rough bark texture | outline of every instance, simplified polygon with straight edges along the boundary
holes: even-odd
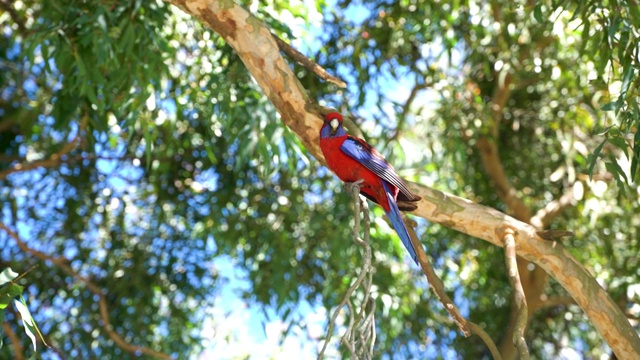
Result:
[[[534,227],[491,208],[417,184],[411,184],[412,190],[423,198],[414,214],[472,236],[486,240],[498,246],[503,246],[501,235],[508,230],[513,231],[518,255],[536,264],[557,280],[568,292],[588,316],[598,331],[620,359],[640,358],[640,339],[621,311],[593,277],[558,243],[543,240],[537,235]],[[195,17],[222,36],[229,45],[233,47],[266,95],[281,115],[282,121],[298,135],[305,146],[319,161],[324,162],[318,143],[319,130],[322,123],[320,116],[307,110],[308,96],[282,56],[275,41],[267,28],[245,10],[231,1],[195,0],[168,0]]]

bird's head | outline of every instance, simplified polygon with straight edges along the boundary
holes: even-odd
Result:
[[[347,135],[342,127],[343,119],[342,114],[335,112],[331,112],[324,116],[324,123],[323,127],[321,131],[321,137],[327,137],[342,136]]]

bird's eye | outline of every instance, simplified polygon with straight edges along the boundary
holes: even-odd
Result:
[[[335,118],[330,121],[330,126],[331,124],[332,129],[336,129],[339,125],[339,121]]]

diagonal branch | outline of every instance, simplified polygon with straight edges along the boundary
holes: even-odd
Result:
[[[475,334],[482,339],[484,343],[488,346],[494,360],[503,360],[497,347],[491,338],[484,330],[484,329],[475,323],[471,322],[468,322],[469,329]]]
[[[11,327],[8,322],[4,321],[2,325],[4,331],[10,340],[10,341],[13,346],[13,354],[15,360],[25,360],[24,354],[24,350],[20,342],[20,338],[16,334]]]
[[[427,278],[429,284],[438,299],[453,319],[456,324],[465,337],[469,337],[471,333],[466,320],[461,314],[458,308],[445,291],[443,283],[436,273],[424,251],[423,247],[418,238],[413,227],[407,225],[407,229],[413,246],[416,250],[419,264],[424,273]]]
[[[80,139],[77,138],[66,144],[57,152],[48,158],[31,162],[25,163],[19,163],[12,166],[5,170],[0,172],[0,180],[5,179],[9,175],[13,173],[27,171],[39,168],[51,168],[56,167],[60,165],[62,161],[62,157],[75,148]]]
[[[63,145],[61,149],[45,159],[26,163],[19,163],[12,166],[5,170],[0,172],[0,180],[6,179],[6,177],[13,173],[27,171],[42,167],[47,168],[57,167],[62,163],[63,157],[72,151],[81,143],[88,120],[88,116],[85,116],[82,120],[79,126],[78,133],[71,141]]]
[[[516,320],[512,340],[517,349],[521,360],[529,360],[529,351],[524,337],[527,326],[528,316],[527,301],[518,270],[518,265],[516,259],[516,245],[512,230],[507,230],[503,237],[505,253],[505,258],[508,271],[508,275],[509,281],[514,292],[514,296],[516,311]]]
[[[444,307],[449,313],[460,330],[468,338],[472,333],[477,335],[486,344],[495,360],[501,360],[501,356],[495,344],[489,335],[478,325],[465,319],[444,289],[444,285],[442,281],[437,275],[424,251],[415,231],[413,227],[407,227],[412,243],[417,252],[419,264],[427,278],[429,284]]]
[[[170,355],[142,346],[137,346],[129,343],[116,332],[111,324],[106,298],[102,289],[93,283],[87,278],[82,276],[70,267],[68,259],[61,257],[55,257],[31,248],[19,237],[17,233],[10,229],[4,224],[0,222],[0,229],[4,230],[17,244],[22,251],[35,257],[43,261],[49,261],[65,272],[65,273],[83,283],[98,299],[99,311],[102,322],[103,329],[114,343],[123,350],[132,354],[142,354],[161,359],[173,359]]]
[[[640,358],[640,340],[624,315],[607,293],[576,259],[560,244],[547,242],[538,236],[534,227],[498,211],[455,196],[443,193],[422,185],[412,184],[411,189],[422,198],[413,214],[502,247],[503,243],[496,235],[497,229],[510,228],[514,230],[514,238],[519,255],[533,262],[555,278],[572,296],[590,319],[596,329],[611,347],[618,358]],[[241,7],[234,3],[211,0],[167,0],[196,18],[219,34],[235,50],[267,97],[280,114],[282,122],[294,132],[309,152],[321,162],[325,162],[319,147],[319,130],[323,124],[318,112],[306,110],[313,105],[304,89],[280,54],[277,44],[267,27]]]
[[[530,223],[537,228],[544,229],[566,208],[575,204],[576,200],[574,195],[576,187],[583,185],[580,181],[576,181],[571,188],[570,188],[559,198],[550,202],[543,208],[537,211],[535,215],[530,219]]]
[[[278,45],[279,49],[288,55],[292,59],[307,69],[315,74],[322,79],[330,82],[336,85],[341,88],[346,88],[346,83],[342,80],[334,76],[329,73],[322,67],[313,61],[284,41],[277,36],[273,35]]]

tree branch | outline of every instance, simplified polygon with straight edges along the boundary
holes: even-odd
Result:
[[[16,334],[11,327],[8,322],[4,321],[2,325],[5,332],[10,340],[11,344],[13,345],[14,355],[14,360],[25,360],[24,354],[24,350],[20,342],[20,338]]]
[[[103,329],[114,343],[123,350],[132,354],[145,354],[160,359],[173,359],[169,355],[146,347],[133,345],[128,342],[119,335],[113,328],[110,322],[109,310],[107,305],[106,298],[102,289],[93,283],[87,278],[82,276],[72,269],[69,264],[69,260],[63,257],[55,257],[31,248],[19,237],[17,233],[7,227],[4,223],[0,223],[0,229],[4,230],[17,244],[22,251],[35,257],[43,261],[49,261],[61,269],[67,274],[83,283],[98,299],[99,311]]]
[[[0,180],[4,180],[9,175],[16,172],[22,172],[31,170],[42,167],[49,168],[59,166],[63,160],[62,158],[77,147],[80,143],[85,131],[88,120],[88,116],[85,116],[82,120],[79,126],[78,133],[71,141],[63,145],[61,149],[50,156],[46,159],[30,162],[25,164],[21,163],[16,164],[1,172],[0,173]]]
[[[530,219],[530,223],[534,226],[540,229],[544,229],[565,209],[570,206],[575,204],[576,200],[574,196],[574,189],[578,186],[582,186],[581,181],[576,181],[561,197],[548,203],[545,207],[537,211],[535,215]]]
[[[494,359],[495,360],[502,360],[500,353],[496,345],[488,334],[478,325],[472,322],[468,322],[468,325],[471,332],[479,336],[488,347]]]
[[[527,303],[525,294],[520,279],[516,257],[515,239],[511,230],[505,233],[503,237],[505,253],[505,258],[508,271],[508,278],[514,293],[514,297],[516,309],[516,320],[512,340],[517,349],[521,360],[529,360],[529,353],[525,339],[525,333],[527,326],[528,317],[527,312]]]
[[[541,301],[538,305],[537,310],[544,308],[551,307],[565,306],[572,305],[576,305],[576,303],[574,299],[568,296],[554,296]]]
[[[401,115],[398,118],[398,123],[395,131],[393,135],[389,136],[387,143],[388,144],[395,140],[400,136],[403,126],[407,121],[408,114],[412,105],[420,91],[421,91],[430,87],[434,85],[431,83],[417,83],[412,89],[403,107]]]
[[[307,69],[315,74],[322,79],[330,82],[341,88],[346,88],[346,83],[340,79],[330,74],[322,67],[313,61],[284,41],[277,36],[273,35],[278,45],[279,49],[285,53],[292,59]]]
[[[444,286],[441,280],[437,275],[424,251],[423,247],[418,238],[413,227],[407,225],[407,229],[412,243],[417,255],[419,264],[427,278],[429,285],[436,295],[436,296],[450,315],[458,327],[465,337],[469,337],[471,332],[467,324],[467,320],[462,316],[458,308],[445,291]]]
[[[11,3],[8,3],[4,0],[0,0],[0,9],[4,10],[9,14],[11,18],[18,27],[19,32],[23,35],[27,34],[27,29],[25,23],[25,22],[20,16]]]
[[[519,255],[541,267],[555,278],[572,296],[619,358],[640,358],[640,340],[622,312],[597,282],[575,258],[560,244],[547,242],[538,236],[534,227],[490,208],[413,183],[410,187],[422,198],[413,214],[467,234],[490,242],[498,246],[503,246],[502,240],[495,234],[498,229],[510,228],[514,230],[514,238]],[[295,132],[310,153],[324,164],[324,159],[319,147],[319,131],[323,122],[317,111],[307,111],[313,106],[303,88],[282,57],[269,29],[244,9],[234,3],[211,0],[168,0],[183,9],[219,34],[233,47],[268,98],[281,115],[281,120]]]
[[[502,359],[497,347],[489,335],[478,325],[465,319],[460,313],[459,309],[455,305],[444,289],[444,285],[435,272],[428,258],[425,253],[413,227],[407,227],[412,243],[417,252],[419,264],[424,272],[431,287],[440,301],[451,316],[458,327],[465,337],[469,337],[473,333],[480,337],[487,346],[495,360],[500,360]]]

